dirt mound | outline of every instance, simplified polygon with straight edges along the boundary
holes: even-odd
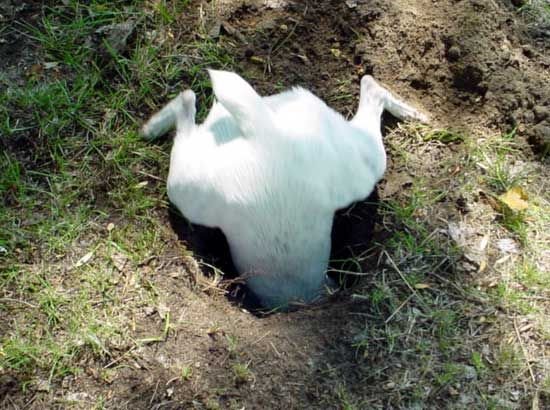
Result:
[[[487,127],[505,132],[517,129],[518,135],[528,140],[537,152],[545,151],[548,141],[550,84],[547,80],[549,74],[548,41],[530,35],[529,26],[516,17],[514,7],[507,2],[477,1],[448,2],[434,4],[430,1],[409,2],[405,1],[380,2],[376,1],[323,1],[311,3],[285,2],[284,7],[264,7],[247,4],[225,12],[228,20],[220,27],[232,27],[226,34],[235,38],[235,53],[247,71],[257,75],[257,86],[267,92],[273,85],[262,81],[263,73],[270,73],[270,79],[279,77],[284,84],[298,84],[307,86],[345,114],[349,115],[355,95],[340,95],[343,85],[356,82],[364,74],[372,74],[408,99],[415,101],[439,122],[459,128]]]

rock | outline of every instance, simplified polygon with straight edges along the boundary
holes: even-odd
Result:
[[[466,380],[473,380],[477,379],[477,372],[475,368],[471,366],[467,365],[464,365],[463,368],[463,375]]]
[[[357,7],[357,0],[345,0],[345,4],[349,7],[348,8],[352,9]]]

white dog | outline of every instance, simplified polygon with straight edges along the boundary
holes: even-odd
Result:
[[[195,94],[190,90],[184,91],[147,122],[141,131],[146,138],[153,138],[166,132],[176,125],[177,131],[172,150],[167,190],[170,201],[193,223],[221,228],[227,238],[235,266],[264,306],[271,308],[284,308],[294,302],[309,303],[320,297],[328,281],[326,273],[331,245],[331,228],[335,211],[367,197],[384,174],[386,157],[381,134],[381,115],[384,108],[400,119],[428,120],[423,114],[396,98],[369,76],[362,77],[359,110],[352,120],[348,121],[307,90],[296,88],[268,97],[262,97],[243,79],[235,73],[211,70],[210,75],[217,100],[203,124],[195,125]]]

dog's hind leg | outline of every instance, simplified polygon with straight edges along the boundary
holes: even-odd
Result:
[[[373,77],[367,75],[362,78],[361,83],[360,101],[358,110],[351,122],[356,125],[362,128],[366,128],[376,132],[380,131],[382,111],[386,110],[399,119],[408,120],[418,120],[422,122],[428,122],[428,117],[422,113],[396,97],[388,90],[376,82]]]
[[[179,101],[179,109],[176,115],[176,123],[177,137],[186,137],[190,135],[194,129],[196,124],[195,125],[196,108],[195,104],[196,98],[194,92],[191,90],[187,90],[179,94],[177,98]]]
[[[187,134],[191,132],[195,125],[195,94],[190,90],[186,90],[172,100],[158,112],[151,117],[144,125],[141,130],[141,135],[145,138],[151,140],[163,135],[176,127],[179,135],[181,130],[181,132]]]

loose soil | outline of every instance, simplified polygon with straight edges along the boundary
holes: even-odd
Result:
[[[301,85],[313,91],[345,116],[355,111],[361,76],[368,73],[431,116],[434,125],[472,132],[510,132],[513,128],[535,157],[547,151],[550,137],[550,43],[547,31],[526,24],[509,1],[490,0],[349,1],[331,0],[293,2],[281,0],[239,2],[226,0],[216,6],[193,0],[185,15],[180,16],[176,38],[182,42],[198,39],[199,23],[204,25],[214,41],[223,41],[250,82],[265,94],[276,92],[276,85]],[[346,397],[361,398],[362,408],[398,408],[398,399],[386,398],[380,393],[388,366],[403,366],[386,357],[364,357],[354,345],[354,339],[369,321],[383,325],[384,318],[375,319],[369,307],[351,298],[348,290],[334,296],[330,302],[289,313],[252,314],[242,305],[223,296],[228,283],[210,286],[212,275],[203,281],[196,260],[181,254],[183,241],[197,254],[209,256],[181,232],[187,229],[182,221],[159,208],[159,219],[172,229],[173,253],[159,256],[137,268],[156,285],[164,306],[170,311],[174,327],[167,340],[138,347],[118,346],[118,356],[99,359],[82,357],[87,373],[68,377],[54,390],[29,395],[9,389],[16,384],[5,379],[4,388],[15,408],[53,408],[70,394],[86,403],[103,394],[107,408],[128,409],[230,408],[239,405],[249,409],[345,408],[346,399],[337,390],[345,385]],[[0,69],[15,82],[23,81],[40,50],[18,46],[26,40],[13,37],[0,44]],[[135,339],[161,334],[164,323],[157,311],[135,312]],[[384,200],[408,185],[406,174],[391,163],[378,192]],[[31,18],[41,7],[36,4],[20,9],[11,4],[12,21]],[[442,391],[431,398],[430,408],[446,408],[449,398]],[[374,228],[374,239],[363,245],[365,250],[382,239],[381,229]],[[214,252],[208,260],[229,271],[227,260],[220,262]],[[452,155],[452,149],[425,159],[425,164],[438,161],[437,155]],[[238,377],[235,364],[248,366],[249,371]],[[191,369],[191,380],[180,377],[182,367]],[[427,177],[440,171],[425,166]],[[369,261],[375,266],[378,256],[375,251]],[[460,211],[451,207],[449,213]]]

